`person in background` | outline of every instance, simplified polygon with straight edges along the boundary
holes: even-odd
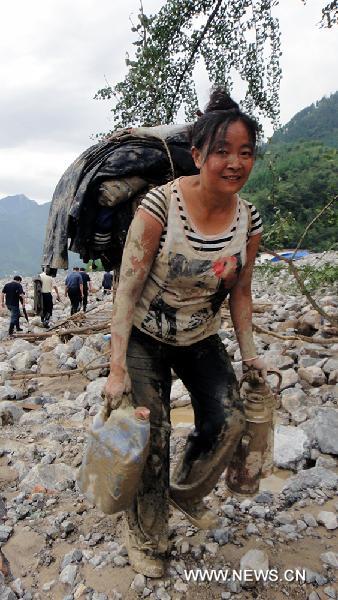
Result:
[[[105,294],[109,294],[111,291],[113,279],[113,274],[110,272],[105,272],[103,278],[102,282],[103,292]]]
[[[57,286],[53,282],[53,278],[44,271],[39,274],[42,284],[41,293],[42,291],[42,309],[41,320],[44,327],[47,328],[49,327],[49,321],[52,315],[53,311],[53,303],[52,290],[54,289],[56,293],[57,300],[60,301],[60,298]]]
[[[88,300],[88,291],[92,293],[92,286],[90,278],[84,267],[80,267],[80,276],[82,277],[83,289],[83,295],[82,302],[83,312],[86,312]]]
[[[11,314],[9,328],[9,335],[12,336],[15,328],[19,332],[24,330],[20,328],[19,320],[20,318],[20,312],[19,305],[20,301],[24,307],[25,301],[25,294],[21,284],[22,279],[20,275],[15,275],[12,281],[6,284],[3,288],[1,294],[1,305],[3,309],[6,305]]]
[[[69,297],[71,304],[71,316],[80,310],[81,303],[83,295],[83,281],[79,271],[79,267],[74,267],[72,272],[67,275],[65,282],[65,295]]]

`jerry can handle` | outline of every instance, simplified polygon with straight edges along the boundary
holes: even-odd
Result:
[[[276,389],[276,393],[279,394],[282,381],[282,376],[281,372],[277,369],[268,369],[267,372],[267,374],[277,375],[278,381]]]

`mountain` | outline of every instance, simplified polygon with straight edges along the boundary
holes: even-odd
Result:
[[[20,193],[19,195],[9,196],[0,199],[0,278],[11,276],[16,272],[22,275],[35,275],[41,271],[41,262],[42,252],[45,234],[45,229],[49,213],[50,203],[39,204]],[[72,256],[71,265],[75,262],[81,266],[82,262]]]
[[[287,124],[277,131],[264,146],[258,156],[251,176],[242,193],[243,197],[256,205],[261,214],[265,225],[264,242],[271,247],[281,246],[290,247],[296,246],[306,227],[320,211],[337,193],[338,153],[338,91],[329,97],[325,97],[297,113]],[[323,251],[337,244],[338,216],[337,204],[328,210],[312,225],[301,246],[316,251]]]
[[[298,141],[319,141],[328,146],[338,147],[338,91],[327,97],[323,97],[322,99],[298,112],[288,123],[276,131],[270,140],[272,144],[284,142],[291,143]]]

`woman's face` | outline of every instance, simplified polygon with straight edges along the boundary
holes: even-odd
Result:
[[[203,162],[203,150],[202,152],[193,147],[192,154],[196,165],[200,170],[200,177],[206,187],[218,193],[231,196],[236,193],[244,186],[251,172],[254,162],[254,150],[247,127],[242,121],[238,120],[230,124],[227,129],[224,138],[219,140],[214,149]]]

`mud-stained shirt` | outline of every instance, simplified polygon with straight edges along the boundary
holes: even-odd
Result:
[[[237,205],[233,221],[225,231],[216,235],[203,235],[192,223],[185,205],[179,182],[176,180],[170,184],[151,190],[141,203],[141,207],[160,221],[164,227],[158,252],[147,280],[141,297],[136,306],[134,324],[138,329],[159,340],[169,344],[183,346],[192,344],[216,333],[220,326],[221,319],[220,310],[222,303],[237,280],[240,272],[246,261],[246,248],[248,235],[255,235],[262,230],[260,217],[255,207],[237,196]]]

